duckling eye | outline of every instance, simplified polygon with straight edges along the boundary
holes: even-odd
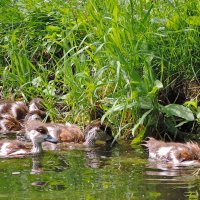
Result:
[[[40,128],[37,128],[37,131],[42,134],[46,134],[47,132],[48,131],[44,128],[42,127],[38,127]]]

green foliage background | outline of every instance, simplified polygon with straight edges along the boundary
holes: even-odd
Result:
[[[26,101],[38,96],[43,98],[49,114],[53,121],[72,121],[83,125],[94,118],[92,113],[101,112],[100,118],[115,127],[117,136],[126,131],[138,136],[140,141],[148,126],[156,127],[164,116],[164,127],[172,126],[172,132],[177,133],[177,128],[186,123],[199,121],[198,98],[189,99],[184,106],[171,101],[168,107],[160,101],[160,90],[166,92],[177,79],[199,81],[200,47],[199,31],[200,21],[200,3],[196,0],[162,0],[158,1],[142,0],[82,0],[0,0],[0,81],[2,98],[18,98],[22,96]]]

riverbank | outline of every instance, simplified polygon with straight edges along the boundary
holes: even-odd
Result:
[[[19,0],[13,1],[2,0],[1,4],[0,29],[0,77],[1,95],[3,99],[11,98],[15,100],[22,99],[27,102],[34,97],[41,97],[44,101],[46,109],[52,121],[69,121],[83,126],[92,120],[100,119],[113,128],[116,137],[130,138],[132,136],[133,143],[139,143],[147,135],[154,135],[155,137],[175,140],[194,139],[199,140],[198,131],[200,115],[199,98],[199,55],[200,50],[199,27],[200,5],[198,1],[162,1],[158,2],[150,1],[105,1],[95,0],[87,1],[39,0],[29,1]]]

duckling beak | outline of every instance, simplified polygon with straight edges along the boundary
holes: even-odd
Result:
[[[53,143],[55,143],[56,145],[57,141],[55,138],[48,134],[46,138],[43,140]]]

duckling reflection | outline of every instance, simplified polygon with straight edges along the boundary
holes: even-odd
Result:
[[[198,177],[191,175],[195,173],[197,168],[189,166],[175,166],[170,164],[157,162],[150,160],[149,161],[145,168],[145,174],[147,175],[146,180],[155,182],[154,181],[156,180],[165,181],[165,182],[170,180],[179,181],[187,180],[189,181],[194,180]]]
[[[41,157],[38,155],[33,155],[32,158],[32,165],[31,174],[39,174],[43,172],[44,171],[42,167],[41,161]]]
[[[90,148],[86,149],[85,153],[86,165],[87,166],[91,168],[102,168],[107,165],[109,165],[109,161],[111,156],[112,156],[112,152],[113,148],[111,145],[105,144],[104,145],[100,145],[96,147],[92,148]]]
[[[45,154],[39,154],[35,155],[36,154],[32,155],[32,165],[31,174],[38,174],[40,173],[53,171],[54,172],[60,172],[64,171],[70,167],[68,160],[67,161],[66,156],[55,154],[49,154],[51,155]],[[51,159],[46,161],[44,167],[42,164],[44,159],[46,155],[50,156]]]

